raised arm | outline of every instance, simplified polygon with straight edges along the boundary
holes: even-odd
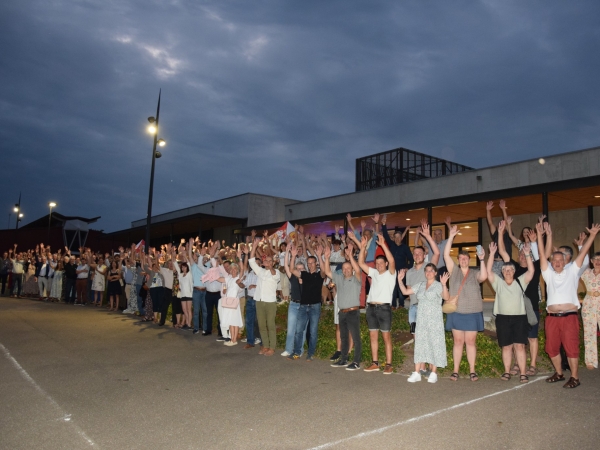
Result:
[[[525,254],[527,266],[527,271],[524,279],[525,283],[529,284],[533,278],[535,271],[533,260],[531,253],[531,245],[530,243],[526,243],[523,248],[523,250]]]
[[[374,233],[377,234],[379,233],[379,223],[380,217],[379,213],[375,213],[372,219],[375,223],[374,229]]]
[[[399,287],[403,295],[407,296],[410,295],[414,294],[414,290],[409,286],[405,286],[404,283],[404,278],[407,270],[405,269],[400,269],[397,276]]]
[[[420,234],[424,236],[428,243],[433,253],[432,258],[431,256],[430,262],[437,266],[440,256],[440,252],[438,246],[433,239],[430,233],[430,228],[426,220],[422,220],[420,229],[418,230],[416,234]]]
[[[377,240],[378,245],[382,248],[388,261],[388,269],[391,274],[394,275],[396,274],[395,261],[387,244],[386,243],[384,238],[380,235],[378,235],[378,242]]]
[[[365,260],[366,256],[366,249],[367,241],[366,237],[362,236],[361,241],[359,243],[360,252],[359,250],[358,264],[359,266],[362,270],[364,272],[368,275],[370,267],[366,264]]]
[[[490,234],[491,235],[493,235],[496,231],[496,226],[494,225],[491,212],[494,207],[494,205],[493,201],[489,201],[486,205],[486,217]]]
[[[548,267],[548,257],[543,241],[543,236],[545,231],[542,223],[538,222],[536,225],[538,248],[540,257],[539,262],[540,260],[540,267],[542,271],[546,271]]]
[[[325,276],[331,279],[333,279],[329,261],[331,254],[331,250],[329,246],[326,246],[324,249],[320,247],[319,251],[322,251],[324,255],[324,259],[322,263],[321,268],[322,271]]]
[[[345,254],[348,261],[351,265],[353,269],[354,273],[354,276],[359,280],[357,281],[362,281],[361,274],[361,269],[358,264],[356,260],[354,259],[353,254],[354,249],[351,243],[345,250]]]
[[[489,252],[490,252],[488,256],[487,266],[485,267],[487,272],[487,278],[490,283],[493,283],[495,279],[495,275],[492,270],[492,269],[494,262],[494,256],[497,250],[497,248],[496,244],[492,241],[489,245]]]
[[[509,262],[511,258],[506,249],[504,244],[503,235],[506,228],[506,222],[503,220],[498,223],[498,251],[504,262]],[[489,267],[488,270],[489,272]]]
[[[381,226],[382,224],[381,233],[383,235],[385,240],[389,247],[392,243],[393,242],[391,238],[389,237],[389,233],[386,224],[387,218],[388,217],[384,214],[381,220]]]
[[[512,229],[512,224],[513,220],[511,216],[507,217],[507,218],[505,222],[506,226],[506,231],[507,231],[510,238],[514,245],[518,247],[518,240],[514,235]]]
[[[355,232],[355,229],[352,223],[352,218],[350,213],[348,213],[347,216],[346,215],[348,225],[352,231],[353,232]]]
[[[301,274],[296,270],[295,266],[295,262],[297,254],[297,248],[293,243],[286,252],[284,266],[288,278],[291,278],[292,274],[299,278]]]
[[[578,268],[582,267],[583,261],[589,250],[596,236],[600,230],[600,224],[593,224],[591,228],[586,228],[586,230],[589,234],[588,238],[583,245],[576,259],[575,258],[575,263]]]
[[[448,273],[452,274],[455,264],[450,256],[450,252],[452,245],[454,239],[458,232],[458,227],[455,225],[450,228],[448,240],[446,245],[444,249],[444,259]]]

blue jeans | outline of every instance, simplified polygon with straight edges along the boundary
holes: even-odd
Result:
[[[246,296],[245,316],[246,336],[248,345],[254,345],[255,339],[255,335],[256,309],[256,301],[250,296]]]
[[[206,327],[206,305],[205,300],[206,294],[206,290],[201,290],[194,289],[192,297],[193,315],[193,326],[194,330],[200,330],[200,311],[202,311],[202,319],[203,331]]]
[[[141,285],[136,284],[136,288],[137,300],[138,310],[140,314],[141,315],[145,315],[144,303],[144,299],[141,297],[140,293],[141,289]]]
[[[300,355],[303,344],[303,336],[304,330],[309,329],[308,356],[312,357],[316,350],[318,327],[318,323],[320,318],[321,308],[321,303],[305,305],[300,305],[297,316],[297,322],[294,347],[294,354]]]
[[[414,304],[409,307],[408,314],[408,322],[411,323],[416,323],[417,318],[417,314],[418,304]]]
[[[288,311],[287,335],[286,342],[285,351],[293,355],[295,344],[295,339],[297,324],[297,320],[298,312],[300,308],[300,303],[296,302],[290,301]],[[302,343],[298,355],[302,355],[303,349],[303,345],[306,339],[306,326],[303,330]]]

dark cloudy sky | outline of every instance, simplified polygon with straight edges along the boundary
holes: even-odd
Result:
[[[9,212],[23,191],[23,212],[30,221],[47,213],[50,199],[58,203],[57,211],[65,215],[102,216],[96,227],[112,232],[146,216],[152,140],[145,130],[147,117],[155,114],[158,91],[162,88],[160,136],[169,142],[156,168],[154,213],[160,213],[246,192],[254,192],[305,200],[353,191],[355,158],[402,146],[478,168],[600,145],[600,26],[600,2],[551,0],[529,1],[335,1],[63,0],[3,0],[0,4],[0,122],[2,201],[5,215],[0,227],[6,227]]]

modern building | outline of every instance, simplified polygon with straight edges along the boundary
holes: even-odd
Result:
[[[572,244],[572,240],[594,220],[600,221],[600,146],[546,157],[479,169],[472,168],[401,148],[358,159],[356,163],[356,192],[306,201],[248,193],[152,217],[152,244],[157,245],[196,235],[229,242],[242,240],[253,229],[274,231],[287,221],[304,226],[306,233],[330,233],[340,229],[347,229],[346,214],[350,213],[356,219],[355,226],[363,219],[372,224],[370,217],[376,212],[388,214],[388,229],[418,226],[420,219],[425,218],[436,228],[442,228],[446,232],[444,221],[447,216],[461,229],[451,254],[464,250],[474,253],[477,243],[487,247],[490,237],[486,221],[486,202],[504,199],[514,221],[512,227],[517,236],[524,226],[533,226],[541,214],[546,215],[553,227],[555,244]],[[131,228],[107,234],[106,238],[119,245],[137,242],[144,237],[145,219],[132,222]],[[501,218],[500,209],[496,206],[492,211],[495,222]],[[414,232],[410,231],[407,238],[408,244],[413,245]]]

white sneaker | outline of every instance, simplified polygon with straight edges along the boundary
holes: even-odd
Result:
[[[245,342],[243,343],[247,342],[247,338],[243,338],[242,340],[241,338],[241,342]]]
[[[421,375],[417,372],[413,372],[409,378],[406,380],[411,383],[420,382],[422,378],[421,379]]]
[[[259,338],[255,338],[255,340],[254,344],[257,345],[261,343],[263,341]]]
[[[290,353],[286,351],[285,351],[281,353],[281,357],[282,356],[286,357],[290,355]]]
[[[429,375],[427,382],[428,381],[430,383],[436,383],[438,379],[437,373],[433,372]]]
[[[129,309],[126,309],[121,312],[124,314],[129,314],[133,313],[133,311]]]

